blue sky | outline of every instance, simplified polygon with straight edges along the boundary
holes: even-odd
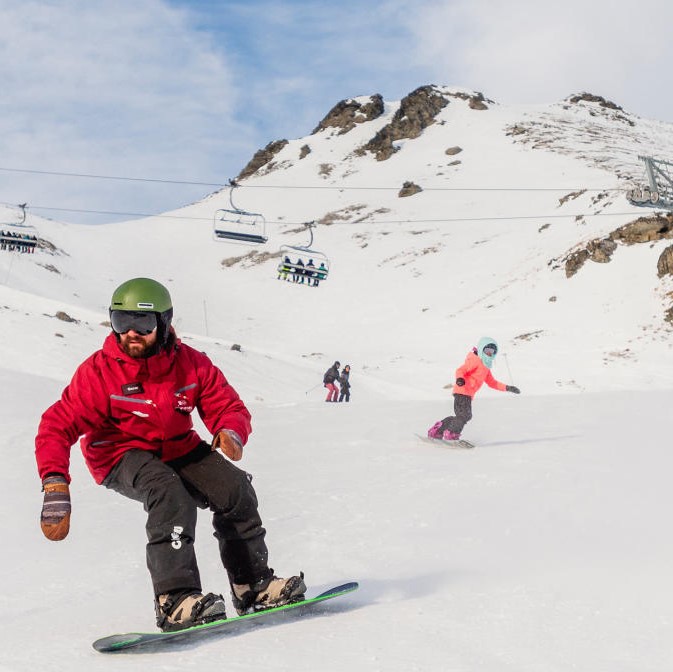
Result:
[[[426,0],[314,1],[119,0],[0,0],[0,170],[0,203],[28,203],[38,214],[68,221],[96,222],[121,218],[73,212],[78,209],[146,213],[163,211],[199,199],[213,188],[60,177],[18,172],[14,169],[222,183],[235,176],[257,149],[276,139],[306,136],[334,104],[343,98],[380,93],[387,100],[398,100],[419,85],[431,83],[467,87],[505,104],[556,102],[579,90],[600,94],[644,117],[673,121],[673,94],[664,87],[673,50],[668,34],[673,9],[664,1],[645,0],[636,6],[604,0],[546,3],[535,0]]]

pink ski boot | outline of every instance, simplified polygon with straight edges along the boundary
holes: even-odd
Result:
[[[450,432],[452,431],[446,430],[443,432],[442,439],[445,441],[454,441],[459,439],[460,437],[460,433]]]
[[[439,432],[442,422],[438,421],[427,431],[427,436],[432,439],[437,439],[441,438]]]

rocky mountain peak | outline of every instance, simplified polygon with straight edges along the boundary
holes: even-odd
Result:
[[[623,111],[623,108],[611,101],[610,101],[599,95],[584,92],[582,93],[574,94],[569,96],[565,99],[567,103],[576,104],[583,102],[595,103],[600,107],[608,109]]]
[[[288,144],[288,140],[283,139],[269,142],[264,148],[257,151],[249,162],[241,171],[235,180],[240,180],[249,177],[254,174],[263,167],[271,163],[276,155]]]
[[[367,152],[372,152],[379,161],[389,159],[398,149],[394,144],[397,140],[418,138],[425,128],[435,123],[437,115],[449,104],[451,98],[464,100],[472,110],[488,110],[487,103],[494,102],[484,98],[483,93],[448,89],[433,85],[424,85],[416,89],[403,98],[389,123],[382,128],[365,144],[354,151],[355,156],[362,156]],[[312,131],[311,135],[330,129],[338,129],[337,135],[344,135],[360,124],[375,120],[385,113],[385,103],[380,93],[365,97],[361,97],[341,100],[334,106]],[[258,173],[263,167],[266,172],[279,167],[274,160],[275,156],[288,144],[288,140],[275,140],[257,152],[235,179],[243,179]],[[299,158],[305,158],[311,151],[311,147],[307,144],[301,148]]]
[[[374,153],[377,160],[386,160],[397,151],[393,143],[398,140],[417,138],[425,128],[434,123],[437,115],[449,102],[446,96],[434,85],[426,85],[418,88],[403,98],[390,123],[385,126],[366,144],[358,150],[361,154],[368,151]]]
[[[383,114],[384,108],[384,102],[381,94],[374,94],[364,101],[356,99],[350,99],[342,100],[333,107],[312,132],[314,134],[329,128],[336,128],[340,129],[338,133],[340,135],[344,134],[353,129],[356,125],[364,122],[373,120]]]

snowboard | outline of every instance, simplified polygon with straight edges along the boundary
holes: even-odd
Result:
[[[257,622],[272,621],[274,616],[279,617],[289,612],[307,611],[315,609],[316,605],[331,599],[342,596],[356,590],[360,585],[356,582],[350,582],[329,589],[313,597],[285,605],[230,618],[211,622],[171,632],[134,632],[107,636],[93,642],[93,648],[99,652],[108,653],[124,651],[152,645],[156,647],[175,640],[192,640],[210,633],[241,630],[246,625],[253,621]]]
[[[415,434],[418,438],[426,442],[432,443],[439,444],[452,448],[465,449],[471,449],[475,448],[475,444],[471,442],[464,439],[450,440],[438,439],[434,439],[427,436],[423,436],[419,434]]]

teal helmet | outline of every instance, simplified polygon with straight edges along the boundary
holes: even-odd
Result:
[[[173,313],[173,309],[171,297],[166,287],[154,280],[147,278],[134,278],[123,283],[115,290],[112,296],[109,309],[111,320],[113,311],[120,311],[134,313],[150,312],[156,314],[157,326],[157,342],[161,346],[166,343],[170,329]]]

